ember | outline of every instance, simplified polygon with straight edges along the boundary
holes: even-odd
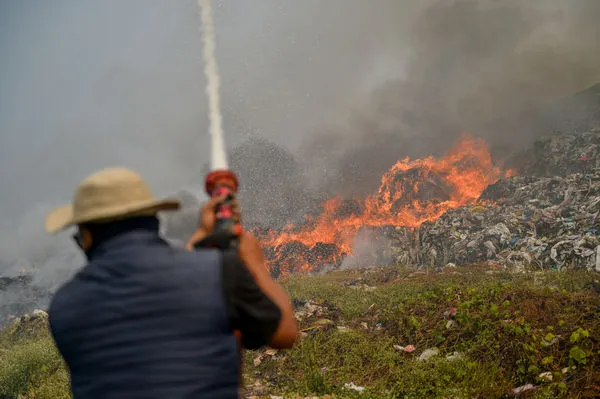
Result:
[[[323,203],[321,212],[317,217],[306,216],[302,226],[289,225],[279,232],[269,232],[259,235],[267,248],[267,256],[272,274],[279,275],[302,271],[316,271],[328,265],[339,265],[344,257],[352,253],[352,242],[361,228],[389,226],[418,227],[424,222],[436,220],[448,210],[473,203],[488,186],[502,177],[507,177],[512,173],[503,171],[493,164],[491,156],[484,141],[464,135],[441,159],[431,157],[413,160],[406,158],[398,162],[382,176],[380,187],[376,193],[364,199],[352,199],[333,198]]]

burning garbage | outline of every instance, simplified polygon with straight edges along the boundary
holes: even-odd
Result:
[[[464,136],[444,157],[400,161],[384,174],[378,192],[362,200],[345,201],[337,197],[324,203],[321,214],[307,218],[303,225],[288,225],[283,231],[262,232],[261,237],[266,246],[271,271],[277,275],[299,272],[313,272],[339,266],[355,251],[354,240],[365,228],[376,232],[375,239],[386,242],[377,249],[390,264],[403,264],[441,268],[448,264],[490,263],[519,270],[527,268],[544,269],[592,269],[600,271],[600,241],[598,237],[600,205],[600,170],[596,167],[600,130],[573,136],[554,136],[537,140],[530,163],[522,167],[531,175],[519,176],[512,170],[504,171],[495,165],[483,141]],[[557,174],[561,169],[569,173]]]
[[[363,228],[376,228],[383,232],[395,227],[416,228],[424,223],[437,220],[448,211],[475,202],[488,185],[513,173],[504,171],[494,164],[485,142],[465,135],[446,155],[438,159],[431,157],[413,160],[407,158],[397,162],[391,169],[382,176],[380,187],[376,193],[362,200],[347,201],[340,198],[333,198],[323,204],[321,213],[315,216],[308,216],[302,225],[289,225],[281,231],[263,233],[260,237],[267,248],[268,258],[272,271],[279,275],[300,271],[318,271],[327,266],[338,266],[344,257],[352,253],[354,239]]]

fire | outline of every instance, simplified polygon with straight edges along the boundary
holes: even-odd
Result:
[[[272,232],[263,238],[270,266],[281,274],[314,270],[327,264],[339,264],[344,257],[352,252],[352,243],[361,228],[389,226],[416,227],[427,221],[434,221],[450,209],[474,203],[489,184],[495,183],[499,178],[511,176],[513,171],[504,172],[494,164],[485,141],[464,135],[441,159],[430,157],[412,160],[407,157],[394,165],[382,176],[379,191],[364,199],[345,200],[339,197],[330,199],[323,204],[321,213],[316,217],[306,216],[303,226],[288,225],[279,233]]]

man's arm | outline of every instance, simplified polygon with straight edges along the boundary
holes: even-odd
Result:
[[[242,344],[246,349],[257,349],[270,343],[281,321],[281,310],[259,287],[252,276],[236,254],[230,254],[224,257],[223,268],[223,276],[225,288],[225,293],[229,306],[230,317],[233,330],[239,330]]]
[[[277,328],[269,344],[272,348],[283,349],[292,347],[297,340],[298,330],[294,312],[288,296],[284,291],[271,277],[267,269],[264,254],[257,239],[252,234],[245,232],[240,239],[239,246],[239,251],[241,259],[261,291],[277,305],[281,312],[281,319]]]
[[[233,328],[241,331],[248,341],[248,348],[267,344],[274,348],[280,349],[289,348],[296,342],[298,331],[295,316],[287,294],[272,279],[267,269],[265,257],[258,241],[252,234],[245,232],[239,239],[239,258],[233,256],[239,261],[225,262],[224,273],[225,294],[229,303]],[[216,221],[215,212],[216,205],[226,197],[220,197],[211,199],[201,210],[199,229],[187,243],[187,248],[193,250],[194,244],[212,232]],[[234,201],[234,215],[236,220],[240,221],[240,212],[236,201]],[[273,310],[275,306],[279,312]],[[229,259],[232,255],[226,255]]]
[[[260,285],[246,264],[234,253],[225,254],[223,267],[223,275],[226,293],[229,304],[232,327],[241,332],[243,346],[249,349],[255,349],[265,345],[280,349],[291,347],[295,343],[297,331],[294,314],[286,294],[273,282],[276,287],[280,289],[283,296],[272,295]],[[268,277],[271,278],[265,268]]]

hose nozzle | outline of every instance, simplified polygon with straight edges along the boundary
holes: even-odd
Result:
[[[214,192],[217,188],[222,187],[226,187],[234,193],[237,193],[238,187],[238,180],[236,175],[232,171],[224,169],[211,171],[206,177],[205,182],[205,190],[209,196],[215,196]]]
[[[226,196],[225,200],[218,204],[215,210],[216,216],[215,226],[213,232],[209,236],[198,242],[194,246],[195,248],[206,247],[215,247],[224,250],[237,245],[237,240],[243,231],[240,222],[234,220],[233,207],[233,202],[238,189],[238,180],[236,175],[231,170],[213,170],[206,176],[205,183],[205,188],[208,195],[212,197],[217,197]]]

